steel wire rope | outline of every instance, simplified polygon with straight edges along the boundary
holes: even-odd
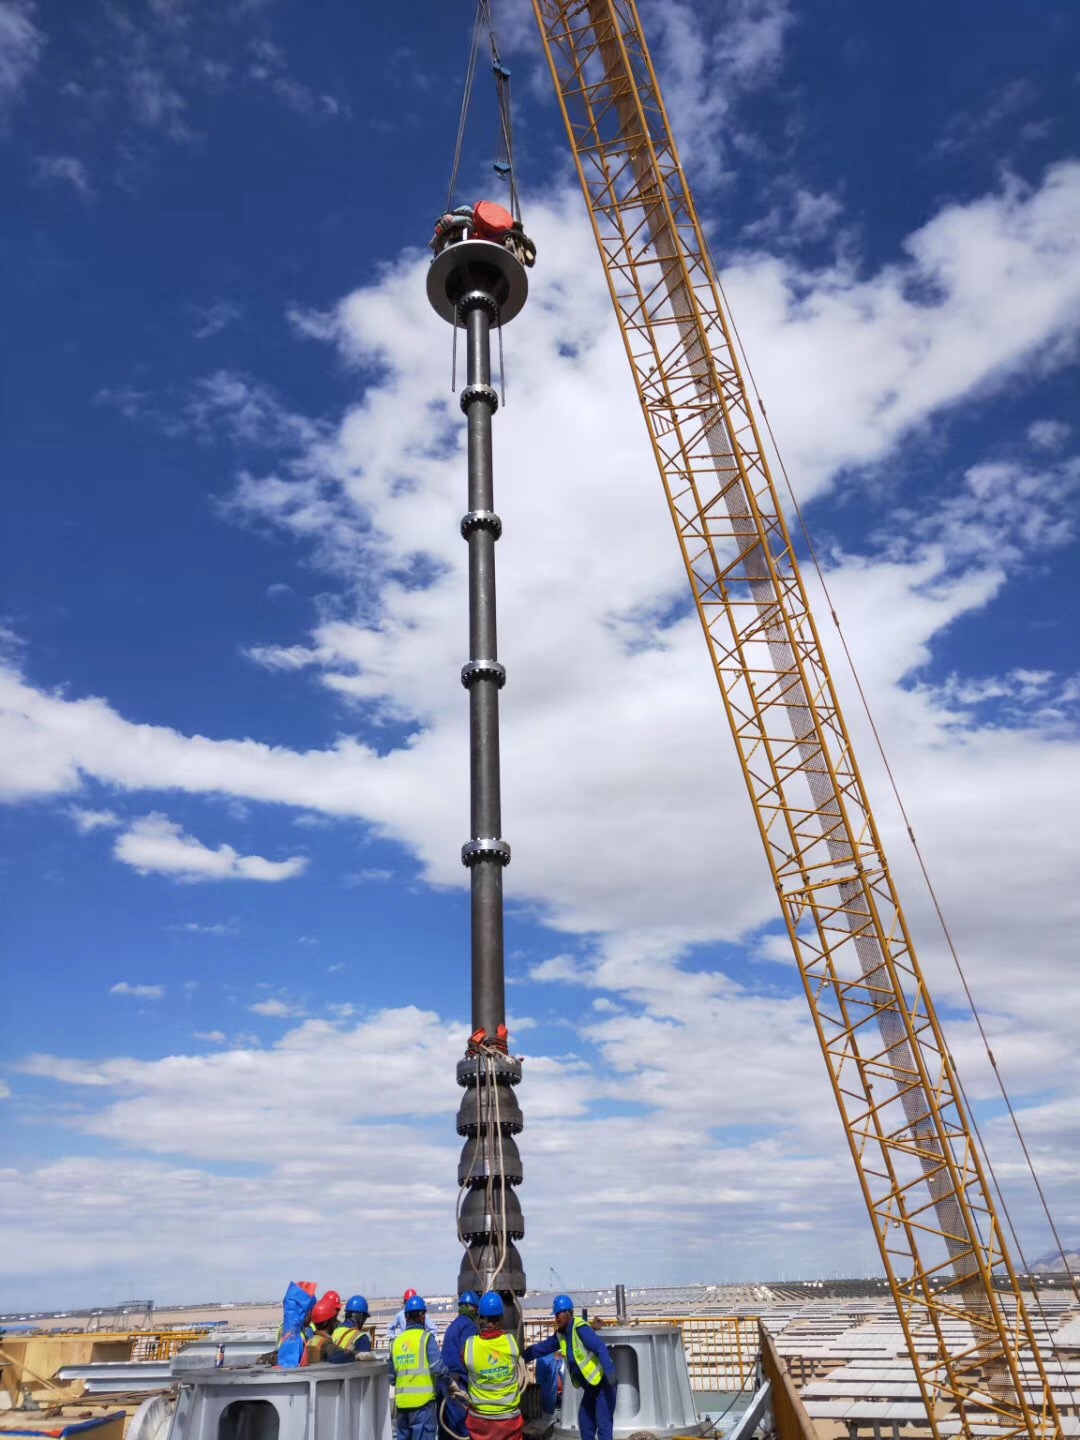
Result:
[[[1065,1250],[1015,1111],[1008,1094],[936,890],[914,832],[876,722],[834,604],[807,523],[795,492],[718,270],[710,254],[705,255],[713,274],[749,381],[761,414],[804,540],[835,627],[864,712],[932,904],[1022,1152],[1075,1298],[1080,1303],[1080,1289],[1067,1261]],[[1017,1252],[1025,1272],[1031,1273],[992,1161],[961,1078],[957,1072],[957,1084]],[[1036,1284],[1031,1293],[1049,1339],[1050,1327]],[[1058,1363],[1064,1377],[1064,1361],[1057,1355]]]
[[[464,147],[464,140],[472,98],[481,34],[487,29],[495,86],[501,138],[510,191],[510,208],[513,219],[520,224],[521,218],[514,153],[510,72],[503,64],[499,50],[490,0],[477,0],[463,91],[446,207],[447,212],[451,210]]]
[[[521,218],[514,157],[511,87],[510,71],[504,66],[498,47],[491,0],[478,0],[486,12],[493,71],[496,83],[496,92],[505,161],[507,168],[510,193],[510,209],[514,220],[520,222]]]
[[[446,207],[448,213],[452,208],[454,195],[463,149],[464,138],[471,101],[477,58],[485,8],[485,0],[478,0],[473,26],[458,125]]]

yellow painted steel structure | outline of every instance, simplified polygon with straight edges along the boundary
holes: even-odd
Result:
[[[958,1417],[965,1433],[1051,1438],[1061,1433],[1059,1418],[941,1028],[922,975],[851,746],[738,361],[719,286],[674,140],[634,0],[532,0],[648,430],[767,857],[879,1247],[935,1436],[942,1407]],[[936,1337],[936,1354],[927,1359],[911,1342],[928,1325]],[[1036,1368],[1037,1378],[1022,1378],[1021,1360]]]

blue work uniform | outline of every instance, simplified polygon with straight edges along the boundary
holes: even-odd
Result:
[[[477,1323],[467,1314],[461,1313],[448,1326],[443,1340],[441,1357],[450,1378],[457,1380],[463,1389],[468,1389],[468,1373],[463,1354],[465,1343],[469,1337],[479,1334]],[[442,1404],[440,1416],[440,1434],[447,1440],[467,1435],[467,1407],[447,1395]]]
[[[396,1408],[396,1440],[437,1440],[437,1400],[433,1398],[428,1403],[412,1408]],[[427,1367],[436,1389],[448,1373],[439,1353],[439,1347],[434,1335],[428,1331],[426,1335],[426,1355]],[[397,1376],[392,1351],[387,1361],[391,1382],[397,1384]]]
[[[386,1336],[388,1343],[408,1327],[408,1318],[403,1307],[396,1314],[388,1326]],[[425,1328],[437,1338],[437,1327],[429,1316],[425,1316]]]
[[[590,1325],[579,1322],[576,1327],[577,1337],[586,1350],[593,1354],[603,1371],[603,1377],[598,1384],[590,1384],[582,1374],[574,1357],[570,1334],[557,1332],[547,1339],[526,1348],[522,1358],[529,1361],[561,1352],[561,1340],[566,1339],[565,1363],[567,1376],[581,1392],[578,1421],[582,1440],[612,1440],[614,1411],[617,1397],[616,1372],[609,1350]]]

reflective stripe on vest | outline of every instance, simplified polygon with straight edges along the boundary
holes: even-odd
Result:
[[[597,1386],[604,1380],[604,1370],[597,1357],[585,1347],[579,1337],[578,1330],[587,1322],[575,1317],[572,1321],[572,1353],[573,1359],[585,1382],[590,1386]],[[566,1332],[559,1332],[560,1352],[565,1359],[567,1355]],[[581,1383],[568,1365],[567,1367],[571,1380],[577,1388],[581,1388]]]
[[[354,1348],[362,1333],[359,1329],[349,1325],[343,1324],[335,1328],[332,1334],[333,1343],[342,1349],[350,1350]]]
[[[468,1374],[469,1403],[472,1410],[481,1415],[492,1417],[511,1417],[519,1412],[521,1391],[518,1375],[518,1346],[513,1336],[504,1334],[493,1338],[486,1338],[476,1335],[468,1337],[462,1352]]]
[[[427,1350],[429,1333],[424,1327],[414,1326],[396,1336],[391,1344],[391,1355],[395,1372],[395,1406],[400,1410],[419,1408],[435,1399],[435,1386],[430,1372]]]

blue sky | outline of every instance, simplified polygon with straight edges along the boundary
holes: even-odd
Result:
[[[0,730],[5,973],[0,1214],[8,1240],[0,1306],[274,1295],[294,1273],[372,1291],[453,1283],[454,1064],[467,1021],[466,748],[462,423],[449,388],[449,334],[423,300],[424,245],[446,194],[471,9],[423,2],[403,17],[340,0],[0,2],[0,252],[5,270]],[[1078,763],[1076,347],[1080,330],[1080,130],[1074,6],[984,0],[879,13],[848,0],[670,0],[641,7],[674,125],[744,341],[913,820],[1064,1229],[1075,1238],[1080,1076],[1074,1051]],[[524,1054],[526,1270],[581,1282],[709,1280],[876,1269],[875,1256],[709,672],[527,5],[504,0],[495,10],[513,74],[524,219],[540,245],[530,307],[506,334],[510,402],[496,419],[504,728],[509,976],[515,1048]],[[1028,1251],[1048,1242],[991,1097],[992,1086],[847,676],[834,656],[864,769],[968,1089],[978,1103]],[[497,195],[493,98],[482,70],[462,169],[461,198]],[[693,852],[656,845],[663,834],[694,835]]]

